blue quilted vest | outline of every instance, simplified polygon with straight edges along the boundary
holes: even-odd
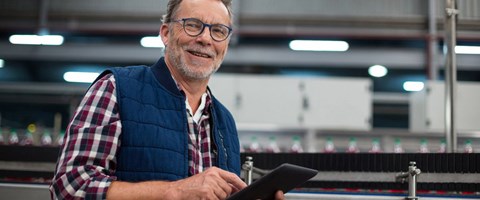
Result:
[[[185,98],[178,89],[167,67],[162,57],[156,64],[150,67],[142,66],[135,66],[119,68],[111,68],[102,73],[99,77],[112,72],[116,81],[117,98],[122,126],[122,132],[120,136],[120,147],[117,153],[117,163],[115,175],[119,180],[134,182],[152,180],[168,180],[172,181],[188,177],[188,137]],[[216,146],[216,166],[240,175],[240,160],[238,136],[233,118],[229,111],[212,95],[211,118],[212,137]]]

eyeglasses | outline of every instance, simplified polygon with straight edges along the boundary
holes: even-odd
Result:
[[[184,31],[190,36],[195,37],[203,33],[205,27],[209,27],[210,35],[214,41],[220,42],[226,40],[230,34],[232,30],[232,28],[222,24],[209,24],[205,23],[198,19],[194,18],[184,18],[179,20],[173,21],[171,22],[178,22],[182,23]]]

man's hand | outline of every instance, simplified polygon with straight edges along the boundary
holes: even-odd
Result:
[[[284,194],[283,191],[279,190],[275,193],[275,200],[285,200]]]
[[[192,200],[200,199],[211,200],[221,200],[225,199],[232,194],[248,186],[235,174],[215,167],[213,167],[201,173],[188,178],[172,182],[164,181],[150,181],[134,183],[119,181],[113,181],[107,192],[107,199],[111,200],[116,199],[123,199],[127,200],[136,199],[161,199]],[[285,198],[283,192],[279,190],[275,193],[274,200],[284,200]]]
[[[212,167],[201,173],[188,178],[172,182],[168,194],[172,199],[186,199],[190,200],[199,199],[225,199],[231,194],[236,192],[246,187],[247,186],[236,174],[225,171],[216,167]],[[277,195],[275,196],[283,197],[283,192],[281,196]]]

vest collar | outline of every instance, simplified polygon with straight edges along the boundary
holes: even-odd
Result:
[[[164,58],[165,57],[161,57],[155,64],[151,66],[152,72],[153,72],[155,77],[160,84],[165,88],[172,93],[177,95],[180,96],[182,95],[172,77],[171,73],[166,65]]]
[[[179,96],[183,96],[177,86],[176,83],[173,79],[171,73],[166,65],[164,58],[165,57],[161,57],[155,64],[151,66],[151,69],[155,77],[160,84],[170,92]],[[210,107],[210,109],[214,106],[220,105],[219,104],[218,100],[214,97],[209,87],[207,87],[207,89],[210,94],[211,100],[212,100],[212,104]],[[210,112],[215,119],[215,115],[219,115],[220,116],[224,113],[215,113],[210,110]],[[218,123],[218,127],[223,129],[225,125],[222,123]],[[213,109],[214,111],[219,112],[221,111],[217,108],[218,109]],[[221,119],[216,121],[221,122]]]

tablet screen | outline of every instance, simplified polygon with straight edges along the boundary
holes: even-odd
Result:
[[[269,173],[254,182],[250,185],[238,192],[229,197],[228,200],[239,200],[262,199],[273,199],[274,195],[276,191],[281,190],[285,193],[289,191],[299,185],[307,181],[318,173],[318,171],[313,169],[303,167],[296,165],[285,163],[276,168]]]

